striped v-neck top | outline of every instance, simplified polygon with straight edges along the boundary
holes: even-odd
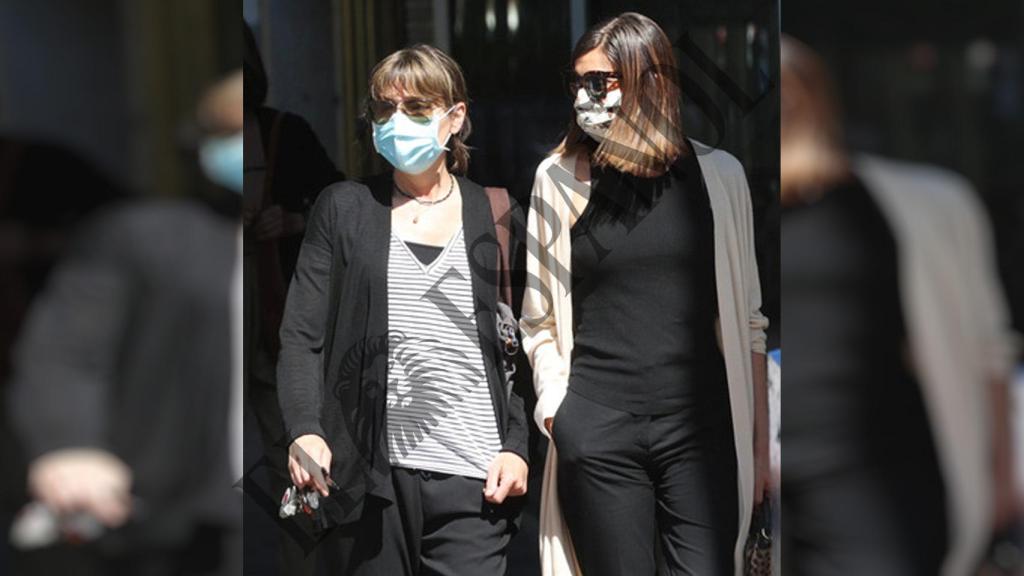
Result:
[[[426,265],[415,256],[408,245],[392,233],[390,241],[388,267],[388,298],[389,330],[392,335],[387,376],[387,433],[390,465],[485,479],[488,467],[501,448],[501,444],[477,332],[470,272],[463,231],[460,227],[436,258]]]

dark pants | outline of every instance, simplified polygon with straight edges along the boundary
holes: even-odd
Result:
[[[501,505],[492,505],[483,499],[484,481],[451,475],[394,468],[391,473],[396,502],[392,503],[373,497],[367,499],[361,521],[337,528],[329,535],[322,552],[330,574],[350,576],[429,576],[504,575],[506,568],[506,549],[516,529],[515,518],[521,508],[522,497],[510,499]]]
[[[914,485],[896,478],[887,480],[876,470],[863,470],[805,481],[783,481],[782,535],[783,574],[795,576],[842,576],[848,574],[868,574],[880,576],[924,576],[939,574],[947,549],[945,507],[934,481],[925,480]],[[912,471],[909,476],[918,481],[918,475]]]
[[[41,574],[73,574],[80,576],[130,575],[135,576],[236,576],[242,573],[242,530],[209,525],[201,525],[196,527],[189,541],[176,547],[147,547],[137,546],[114,555],[105,552],[92,545],[77,545],[63,544],[28,552],[22,552],[16,555],[12,572],[13,576],[33,576]]]
[[[590,400],[570,390],[554,418],[552,437],[558,450],[558,481],[560,502],[582,570],[586,576],[677,574],[708,576],[733,574],[733,552],[738,532],[737,468],[728,398],[710,407],[688,409],[665,415],[635,415]],[[655,553],[658,546],[662,557],[659,568]]]

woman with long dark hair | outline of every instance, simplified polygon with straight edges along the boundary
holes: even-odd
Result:
[[[769,479],[764,317],[760,312],[759,282],[754,252],[750,194],[742,167],[733,156],[685,138],[681,125],[678,74],[671,44],[661,29],[648,17],[628,12],[592,28],[575,45],[569,82],[576,112],[566,138],[537,169],[528,224],[527,283],[521,325],[538,395],[535,418],[550,439],[542,499],[541,528],[542,562],[545,575],[581,572],[587,576],[656,573],[659,551],[665,574],[731,575],[737,568],[753,506],[763,499]]]

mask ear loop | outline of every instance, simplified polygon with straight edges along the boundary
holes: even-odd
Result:
[[[459,104],[455,104],[452,106],[442,114],[433,121],[440,123],[439,122],[443,119],[449,115],[457,106]],[[445,143],[439,143],[442,149],[447,151],[451,151],[451,149],[447,147],[447,144],[451,138],[454,133],[450,132],[449,133],[444,142]]]

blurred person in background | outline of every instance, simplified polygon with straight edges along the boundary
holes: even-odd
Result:
[[[45,513],[58,519],[85,518],[88,534],[79,533],[74,568],[46,566],[46,554],[56,547],[40,549],[40,563],[24,568],[26,573],[69,571],[78,574],[240,574],[241,505],[232,484],[241,472],[241,302],[240,228],[236,213],[215,212],[208,204],[185,199],[128,202],[98,214],[81,227],[28,316],[15,353],[10,402],[11,418],[29,459],[28,491]],[[199,109],[199,122],[206,134],[198,152],[202,169],[225,195],[239,195],[242,187],[242,76],[240,71],[209,90]],[[30,534],[18,533],[25,545]]]
[[[309,211],[321,190],[330,184],[344,178],[328,157],[309,124],[298,115],[266,106],[269,83],[253,32],[247,24],[243,23],[245,44],[243,71],[245,84],[244,129],[245,160],[243,205],[245,313],[244,332],[246,397],[259,426],[263,452],[268,462],[269,484],[272,501],[278,501],[290,485],[287,463],[287,441],[277,396],[275,367],[280,345],[278,336],[288,283],[293,275]],[[277,562],[280,574],[310,574],[315,566],[315,554],[305,552],[288,532],[279,529]]]
[[[44,286],[53,266],[65,248],[75,226],[96,209],[124,197],[125,193],[113,179],[75,153],[57,144],[5,133],[0,138],[0,463],[0,533],[6,534],[14,515],[27,501],[25,457],[11,426],[6,391],[11,372],[11,352],[31,302]],[[0,554],[0,573],[4,568],[3,554]],[[6,548],[6,542],[1,542],[0,549]]]
[[[565,139],[537,169],[528,227],[527,283],[521,325],[537,393],[536,422],[550,439],[541,506],[541,557],[543,574],[682,574],[723,575],[742,572],[742,552],[754,510],[770,492],[769,437],[765,350],[767,320],[760,310],[760,287],[753,236],[750,193],[743,166],[729,153],[686,138],[681,123],[678,69],[670,42],[656,22],[638,13],[625,13],[593,26],[577,43],[572,55],[569,86],[575,110]]]
[[[977,572],[992,538],[1008,529],[1020,512],[1019,495],[1014,493],[1009,442],[1007,386],[1014,359],[1014,338],[996,273],[988,223],[970,185],[959,176],[940,169],[851,154],[845,149],[837,96],[824,62],[807,46],[785,37],[782,43],[782,304],[786,317],[782,335],[787,355],[783,409],[782,524],[784,573],[798,575],[962,575]]]

